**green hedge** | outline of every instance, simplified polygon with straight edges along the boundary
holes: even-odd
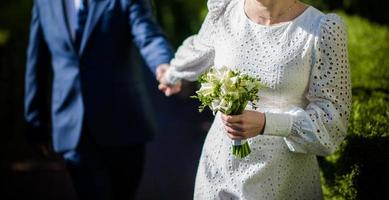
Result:
[[[301,0],[322,10],[343,10],[350,14],[357,14],[364,17],[376,22],[389,25],[389,14],[388,9],[389,5],[389,1],[383,0],[368,0],[370,1],[362,0]]]
[[[389,65],[389,58],[388,54],[389,50],[389,28],[384,26],[375,25],[360,17],[344,17],[349,27],[349,43],[350,63],[352,67],[352,79],[353,87],[357,90],[361,89],[380,90],[378,89],[389,91],[389,73],[388,69]]]
[[[9,32],[4,30],[1,30],[0,28],[0,46],[4,46],[7,42],[9,37]]]
[[[387,170],[389,163],[389,91],[389,27],[381,26],[371,23],[364,19],[356,16],[348,16],[341,14],[348,26],[349,38],[349,53],[353,87],[353,103],[347,138],[339,150],[334,154],[328,157],[320,159],[320,164],[322,171],[323,188],[326,199],[389,199],[389,190],[385,187],[389,186],[389,174]]]
[[[206,0],[152,0],[155,9],[157,18],[161,25],[162,25],[174,47],[178,47],[182,42],[186,38],[194,33],[197,33],[207,13]]]

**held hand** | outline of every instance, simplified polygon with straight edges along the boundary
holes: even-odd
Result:
[[[38,148],[39,148],[42,154],[47,157],[49,156],[51,150],[50,149],[49,144],[39,144]]]
[[[263,132],[265,125],[265,114],[260,112],[246,110],[240,115],[228,115],[222,114],[221,118],[225,126],[224,125],[228,137],[234,140],[239,140],[246,139],[257,136]]]
[[[168,65],[170,64],[161,64],[157,66],[156,73],[156,79],[159,81],[163,78],[166,72],[170,66]]]
[[[181,90],[181,82],[176,83],[178,84],[172,85],[170,84],[166,82],[166,81],[164,78],[165,74],[169,67],[169,65],[167,64],[162,64],[157,67],[156,74],[157,77],[156,77],[159,82],[160,83],[158,87],[160,91],[162,91],[166,96],[170,96],[174,94],[179,93]]]
[[[40,156],[47,157],[45,158],[49,157],[52,152],[52,150],[49,143],[43,142],[42,143],[38,143],[34,144],[34,148]]]

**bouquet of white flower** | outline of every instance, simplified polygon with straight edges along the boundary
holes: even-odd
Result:
[[[242,113],[250,101],[254,110],[259,99],[258,94],[259,90],[263,87],[260,83],[260,81],[245,74],[228,69],[228,68],[224,66],[220,68],[211,67],[208,72],[199,77],[199,82],[201,83],[201,87],[193,98],[198,99],[201,103],[199,111],[203,111],[205,107],[209,107],[213,112],[214,114],[219,111],[227,115],[238,115]],[[246,140],[235,140],[232,149],[234,155],[240,158],[246,157],[251,151]]]

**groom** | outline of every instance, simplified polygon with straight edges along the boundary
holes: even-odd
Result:
[[[48,121],[51,121],[52,142],[55,151],[64,157],[78,195],[80,199],[133,199],[141,176],[145,151],[145,144],[150,138],[150,114],[147,110],[147,100],[142,91],[142,78],[137,72],[141,64],[137,58],[138,50],[150,69],[159,77],[164,73],[172,56],[172,52],[166,39],[162,32],[154,22],[148,0],[34,0],[25,79],[25,114],[28,136],[44,149],[47,137],[45,133]],[[51,116],[49,120],[45,117],[45,88],[49,88],[43,82],[49,71],[53,72],[53,79],[49,87],[52,92],[50,103]],[[172,90],[179,90],[178,86]]]

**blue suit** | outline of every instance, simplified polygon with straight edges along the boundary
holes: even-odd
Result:
[[[63,0],[35,0],[32,15],[25,80],[25,116],[28,126],[29,134],[37,140],[44,131],[44,110],[45,105],[41,103],[43,91],[45,87],[40,80],[44,73],[52,70],[53,76],[51,91],[51,120],[53,145],[56,152],[64,152],[75,149],[79,143],[83,124],[87,124],[89,133],[95,138],[97,144],[104,146],[135,144],[144,143],[150,139],[150,118],[143,102],[149,100],[142,93],[142,80],[138,73],[138,67],[142,65],[134,54],[134,49],[138,49],[148,67],[154,72],[159,64],[168,63],[172,57],[171,49],[162,32],[154,22],[148,4],[143,0],[91,0],[89,13],[79,51],[75,49],[66,20]],[[51,69],[44,67],[47,62],[51,65]]]

